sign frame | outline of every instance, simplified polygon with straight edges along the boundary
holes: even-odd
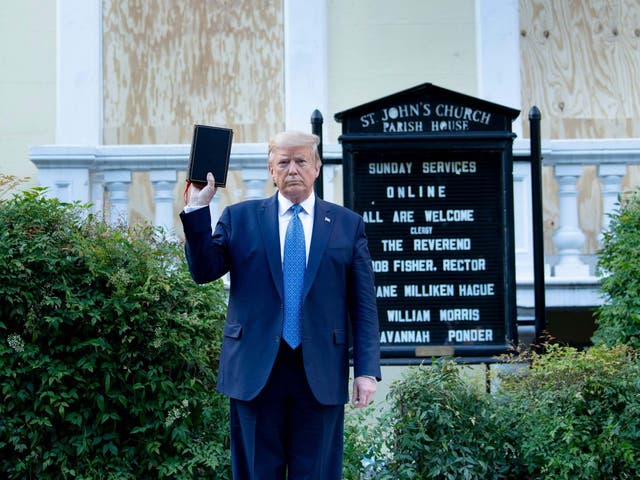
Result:
[[[493,272],[501,298],[495,301],[500,311],[491,319],[500,337],[489,342],[452,342],[439,340],[433,343],[415,342],[383,342],[381,346],[382,362],[388,364],[406,364],[427,361],[431,358],[444,356],[461,358],[468,363],[485,362],[491,357],[512,351],[518,341],[516,296],[513,185],[513,159],[512,146],[515,135],[511,131],[511,122],[519,115],[518,111],[428,84],[425,84],[337,114],[335,119],[343,123],[343,133],[339,139],[343,147],[343,182],[345,206],[361,214],[363,197],[370,198],[371,192],[362,190],[375,188],[363,172],[362,163],[378,158],[387,159],[407,159],[407,164],[418,162],[423,159],[445,158],[451,154],[466,160],[492,162],[490,175],[494,175],[498,189],[495,208],[496,224],[489,227],[496,229],[499,242],[496,251],[498,271]],[[473,122],[458,122],[435,117],[434,106],[447,105],[449,113],[459,106],[457,112],[478,112],[475,118],[484,120],[477,130],[473,128]],[[400,127],[423,131],[392,131],[381,131],[382,123],[378,120],[391,117],[390,112],[395,115]],[[424,124],[430,121],[433,127],[450,126],[449,130],[425,131]],[[437,338],[447,328],[446,323],[431,330]],[[366,223],[364,231],[373,232],[377,226]],[[412,113],[420,112],[419,116],[409,114],[408,106],[416,106]],[[412,182],[421,177],[419,173],[413,172]],[[412,205],[420,209],[420,200],[414,200]],[[370,240],[370,248],[375,263],[375,251]],[[438,323],[434,315],[430,321],[433,326]],[[475,325],[486,326],[481,318]],[[380,198],[378,203],[383,205],[386,199]],[[385,322],[381,317],[381,331]],[[466,118],[474,118],[471,113]]]

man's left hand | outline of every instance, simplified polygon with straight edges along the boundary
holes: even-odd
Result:
[[[353,386],[352,401],[353,405],[357,408],[362,408],[368,406],[371,402],[376,391],[377,383],[375,379],[364,376],[360,376],[355,378]]]

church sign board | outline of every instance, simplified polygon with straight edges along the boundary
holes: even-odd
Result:
[[[515,256],[513,235],[512,124],[519,111],[432,85],[427,83],[336,114],[335,119],[342,123],[344,204],[363,216],[375,273],[382,356],[403,364],[409,359],[439,356],[482,358],[506,352],[517,340],[515,293]]]

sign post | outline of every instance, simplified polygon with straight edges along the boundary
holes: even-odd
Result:
[[[512,142],[511,124],[520,112],[429,84],[425,84],[336,114],[335,118],[343,124],[342,133],[345,205],[363,216],[374,268],[381,334],[382,355],[387,363],[409,363],[439,356],[465,357],[470,361],[482,361],[494,355],[506,352],[517,340],[515,289],[515,261],[513,215]]]

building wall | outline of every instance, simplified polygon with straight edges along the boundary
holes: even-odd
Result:
[[[17,2],[11,1],[0,2],[0,152],[0,173],[31,178],[24,186],[37,186],[37,168],[28,160],[28,145],[46,144],[53,143],[55,138],[55,86],[56,66],[55,62],[56,28],[56,3],[49,0],[22,0]]]
[[[473,0],[454,0],[445,2],[417,0],[357,0],[351,1],[327,0],[327,12],[329,112],[323,116],[329,128],[329,141],[335,142],[341,131],[341,126],[332,119],[335,113],[426,82],[477,97],[475,12]]]
[[[283,13],[281,0],[240,0],[236,1],[194,0],[131,0],[124,2],[117,0],[103,0],[103,6],[104,144],[189,144],[195,123],[231,127],[234,131],[234,142],[266,142],[272,134],[284,128],[283,46]],[[153,217],[153,194],[147,172],[134,173],[131,190],[130,219],[134,222]],[[220,192],[221,206],[241,200],[244,194],[239,172],[230,172],[227,188]],[[181,202],[184,185],[184,173],[174,193],[177,202]],[[173,223],[180,225],[177,213]]]
[[[263,142],[284,126],[284,0],[153,0],[102,0],[103,42],[103,73],[103,137],[105,143],[189,143],[193,122],[226,124],[234,127],[236,142]],[[640,94],[634,84],[640,70],[640,4],[635,0],[519,0],[523,133],[528,136],[527,112],[534,103],[542,110],[542,140],[561,138],[622,138],[639,136]],[[335,143],[342,127],[333,120],[334,113],[426,81],[475,96],[478,86],[476,12],[480,0],[457,0],[450,2],[415,0],[327,0],[327,108],[324,114],[328,142]],[[3,107],[0,117],[0,172],[32,177],[30,184],[37,184],[37,172],[27,155],[27,146],[54,143],[56,132],[56,2],[49,0],[0,2],[0,97]],[[580,225],[587,237],[582,252],[590,254],[597,252],[602,208],[599,182],[594,167],[584,167],[578,194]],[[557,186],[551,168],[544,171],[546,254],[555,254],[552,238],[558,224]],[[153,195],[146,174],[135,174],[130,216],[133,221],[152,218]],[[242,199],[245,192],[237,174],[232,172],[229,188],[220,192],[222,206]],[[640,184],[639,169],[630,167],[622,185],[629,190]],[[180,181],[174,196],[179,202],[184,184]]]
[[[542,113],[541,132],[543,140],[577,138],[593,139],[638,137],[640,133],[640,92],[635,86],[640,76],[640,3],[636,0],[519,0],[522,92],[522,104],[524,113],[533,105],[537,105]],[[586,166],[580,179],[578,195],[580,225],[585,235],[583,253],[594,254],[599,249],[598,234],[601,228],[602,207],[601,186],[594,166]],[[558,223],[557,185],[551,169],[547,167],[544,172],[544,191],[545,253],[555,254],[552,238]],[[628,167],[628,173],[623,182],[623,189],[634,189],[640,184],[640,175],[637,167]],[[524,126],[523,131],[528,133],[528,126]]]
[[[194,0],[160,0],[152,2],[103,0],[104,144],[147,143],[189,143],[193,121],[232,126],[236,142],[266,142],[274,132],[284,128],[283,43],[283,6],[280,0],[240,1],[235,3]],[[363,0],[350,2],[327,0],[328,111],[323,113],[329,135],[324,141],[335,143],[342,127],[332,119],[335,112],[421,83],[430,82],[472,95],[477,95],[474,0],[456,0],[453,4],[446,2]]]

